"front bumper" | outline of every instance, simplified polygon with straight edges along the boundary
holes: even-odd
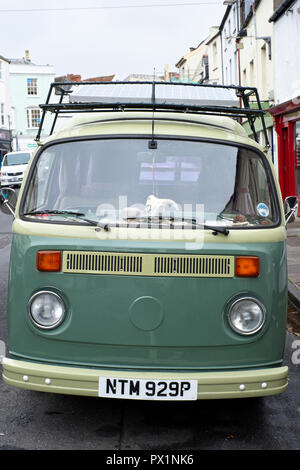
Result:
[[[3,357],[3,379],[7,384],[26,389],[55,393],[91,396],[98,397],[98,384],[99,376],[116,377],[127,379],[136,379],[183,380],[196,379],[198,383],[198,399],[214,399],[254,397],[279,394],[286,390],[288,382],[288,367],[281,367],[261,369],[219,372],[183,372],[179,373],[169,372],[144,372],[91,369],[59,366],[15,360]]]
[[[19,179],[14,179],[8,180],[10,179],[1,180],[0,185],[1,183],[1,187],[6,187],[19,186],[17,187],[21,186],[23,179],[24,178],[17,178]]]

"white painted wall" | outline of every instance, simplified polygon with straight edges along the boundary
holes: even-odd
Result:
[[[273,51],[277,49],[274,46],[274,40],[273,33],[274,25],[268,21],[274,12],[273,5],[273,1],[269,0],[262,0],[259,4],[256,10],[256,15],[253,15],[247,27],[247,36],[241,39],[241,42],[244,46],[240,53],[242,86],[253,86],[257,88],[259,93],[260,99],[267,101],[274,97],[274,64]],[[257,39],[261,37],[270,37],[272,49],[271,60],[269,56],[268,44],[262,39]]]
[[[0,115],[0,128],[8,129],[13,127],[13,113],[11,107],[10,97],[9,74],[9,62],[0,58],[1,67],[0,84],[0,107],[3,103],[4,111],[4,123],[3,123]],[[0,110],[1,112],[1,107]]]
[[[207,43],[218,31],[218,27],[214,26],[209,29],[209,36],[198,45],[198,47],[192,50],[183,56],[176,66],[179,68],[180,80],[190,82],[197,82],[204,78],[205,78],[205,68],[203,65],[203,56],[209,55],[209,47]],[[220,47],[218,54],[221,52]],[[213,76],[216,76],[215,72]]]
[[[11,63],[10,66],[10,73],[13,74],[26,74],[24,75],[33,74],[40,74],[53,75],[54,77],[54,67],[51,65],[39,65],[28,63]]]
[[[230,12],[224,24],[223,28],[221,32],[222,51],[223,71],[223,85],[238,85],[239,80],[238,75],[238,60],[236,48],[236,37],[238,30],[238,17],[237,4],[234,4],[231,8]]]
[[[282,103],[297,98],[300,94],[300,0],[296,0],[294,4],[274,23],[274,44],[275,80],[275,104]]]
[[[209,79],[207,83],[212,84],[222,84],[222,58],[221,41],[221,37],[219,33],[214,39],[208,41],[207,48],[208,59],[209,67]],[[218,30],[218,28],[215,29]]]
[[[39,127],[28,127],[27,114],[28,109],[39,109],[39,105],[45,102],[49,91],[50,83],[54,82],[55,75],[53,66],[49,65],[36,65],[32,63],[19,61],[18,63],[11,62],[9,67],[10,81],[11,103],[14,111],[13,142],[14,149],[22,150],[27,148],[31,149],[35,142],[35,138]],[[28,95],[27,82],[31,78],[37,79],[37,95]],[[50,119],[49,115],[45,121],[44,131],[48,132],[50,128]]]
[[[179,67],[179,73],[181,81],[188,81],[197,82],[202,78],[203,74],[203,68],[202,63],[203,55],[207,53],[207,47],[204,40],[198,47],[188,53],[184,56],[181,64]]]

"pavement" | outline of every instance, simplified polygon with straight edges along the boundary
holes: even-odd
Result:
[[[297,217],[294,223],[287,224],[287,247],[288,269],[288,289],[289,297],[296,306],[300,308],[300,217]]]

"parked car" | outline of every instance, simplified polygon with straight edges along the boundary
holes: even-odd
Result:
[[[31,152],[21,151],[14,152],[10,152],[5,155],[2,161],[2,164],[0,172],[0,181],[1,187],[20,187],[24,177],[24,174],[31,156]]]
[[[90,85],[86,82],[75,86],[89,87],[71,101],[52,104],[50,100],[43,106],[44,112],[76,112],[68,128],[50,136],[40,144],[32,159],[15,208],[12,188],[0,205],[5,213],[15,212],[10,262],[8,309],[8,357],[3,358],[3,379],[7,384],[33,390],[101,397],[152,400],[185,400],[252,397],[279,394],[288,386],[288,368],[283,362],[286,331],[287,294],[286,223],[293,220],[298,200],[292,196],[283,204],[279,185],[268,149],[249,137],[239,120],[248,118],[255,136],[254,119],[263,117],[256,89],[252,88],[193,85],[119,83]],[[258,101],[258,110],[250,106],[250,96]],[[246,109],[238,107],[238,97],[242,97]],[[97,85],[102,87],[98,98]],[[128,96],[133,89],[137,96]]]

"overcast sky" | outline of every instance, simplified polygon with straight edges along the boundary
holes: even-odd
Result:
[[[210,26],[219,26],[226,9],[221,0],[85,0],[4,0],[0,0],[1,25],[0,34],[0,55],[9,58],[24,58],[26,48],[30,53],[30,59],[37,64],[53,64],[57,76],[69,73],[81,74],[82,79],[105,75],[116,74],[117,79],[123,79],[131,73],[152,74],[155,68],[157,74],[163,72],[165,65],[169,64],[170,71],[177,71],[175,65],[181,57],[189,51],[189,47],[195,47],[208,36]],[[33,11],[46,9],[49,11]]]

